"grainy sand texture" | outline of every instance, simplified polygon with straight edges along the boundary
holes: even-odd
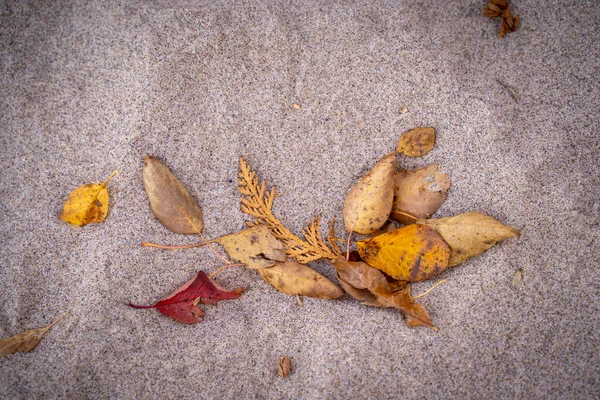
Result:
[[[0,398],[278,399],[433,398],[507,399],[594,398],[600,397],[600,272],[599,259],[600,203],[600,8],[596,1],[510,1],[522,24],[517,31],[498,39],[499,21],[481,15],[485,0],[354,1],[54,1],[0,1],[0,339],[51,322],[65,311],[69,313],[32,352],[0,358]],[[212,272],[223,263],[206,248],[176,251],[141,248],[143,240],[169,244],[194,243],[198,238],[170,233],[153,216],[141,179],[142,162],[147,152],[161,159],[186,186],[204,210],[205,234],[210,239],[242,229],[249,217],[240,212],[236,180],[239,156],[244,156],[263,179],[278,189],[273,211],[296,235],[319,213],[326,225],[334,216],[340,221],[345,193],[381,156],[394,149],[401,132],[418,125],[437,129],[437,146],[423,158],[398,158],[402,168],[418,168],[434,162],[453,179],[449,196],[435,216],[442,217],[478,210],[522,231],[522,238],[509,240],[431,281],[413,285],[419,294],[441,279],[449,281],[421,299],[439,330],[406,327],[399,311],[362,306],[347,296],[335,302],[304,298],[304,307],[261,280],[255,271],[233,267],[216,277],[221,286],[248,288],[242,298],[207,307],[203,323],[182,325],[153,310],[135,310],[125,304],[153,304],[200,271]],[[110,212],[106,222],[75,231],[57,218],[68,195],[78,185],[105,180],[115,169],[121,171],[110,183]],[[285,380],[277,375],[277,358],[289,355],[293,370]],[[332,265],[321,260],[311,266],[337,283]],[[522,281],[514,286],[516,271],[522,271]],[[346,236],[341,223],[336,235]]]

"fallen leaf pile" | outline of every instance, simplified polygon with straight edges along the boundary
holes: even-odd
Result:
[[[490,18],[501,18],[501,28],[499,33],[499,37],[503,37],[507,33],[513,32],[517,29],[519,21],[518,15],[513,17],[508,0],[489,0],[486,4],[483,11],[484,15]]]
[[[215,304],[221,300],[239,299],[244,290],[240,288],[230,291],[221,288],[212,278],[223,269],[243,265],[282,293],[296,296],[300,305],[302,296],[331,300],[340,298],[345,292],[365,305],[384,308],[394,308],[402,313],[408,326],[434,327],[427,310],[411,296],[411,283],[430,279],[480,254],[502,240],[519,236],[519,231],[504,225],[492,217],[474,211],[450,217],[431,219],[445,201],[451,185],[450,176],[440,172],[436,163],[411,171],[398,166],[398,157],[420,157],[430,152],[435,144],[435,130],[430,127],[418,127],[401,134],[396,150],[383,156],[364,176],[358,178],[345,197],[343,208],[344,225],[348,234],[346,251],[342,250],[335,234],[335,220],[331,221],[328,238],[322,237],[319,216],[314,216],[300,237],[291,232],[272,212],[276,188],[267,189],[267,184],[259,179],[246,160],[241,157],[238,184],[242,211],[251,217],[247,229],[209,240],[203,236],[203,212],[197,201],[166,165],[151,155],[145,156],[142,178],[152,212],[161,224],[176,234],[198,234],[202,242],[190,245],[168,246],[146,243],[142,246],[169,249],[180,249],[201,246],[208,246],[225,264],[209,276],[202,271],[166,298],[148,306],[128,305],[135,308],[153,308],[165,315],[182,323],[193,324],[201,321],[205,315],[199,304]],[[108,209],[108,192],[105,186],[114,174],[103,183],[86,185],[75,189],[66,202],[60,218],[74,226],[80,227],[89,223],[105,221]],[[341,288],[306,264],[321,259],[328,260],[336,272]],[[506,0],[491,0],[484,13],[491,17],[513,18]],[[32,349],[32,342],[24,331],[20,340],[10,338],[0,342],[6,349]],[[281,358],[279,365],[280,376],[286,376],[290,369],[289,359]],[[363,236],[356,242],[351,241],[353,233]],[[51,325],[35,333],[40,338]],[[229,257],[221,254],[215,244],[223,248]],[[511,26],[517,27],[516,16]],[[29,345],[15,345],[20,341]],[[13,339],[10,346],[4,343]]]

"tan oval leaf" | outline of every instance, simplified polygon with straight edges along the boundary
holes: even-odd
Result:
[[[273,267],[259,269],[257,270],[262,278],[278,290],[284,293],[294,295],[298,294],[304,296],[325,299],[335,299],[343,295],[343,291],[328,279],[307,266],[291,261],[279,262]]]
[[[419,157],[428,153],[433,147],[435,143],[435,129],[431,127],[419,127],[405,131],[401,136],[398,143],[397,152],[401,153],[407,156],[414,157]]]
[[[412,282],[425,280],[444,271],[447,267],[450,254],[450,249],[444,240],[432,229],[424,225],[412,224],[388,233],[380,235],[370,239],[358,242],[358,250],[362,259],[368,264],[384,272],[393,278],[399,280]]]
[[[374,232],[386,223],[392,208],[393,198],[393,184],[397,162],[395,153],[390,153],[375,164],[371,171],[360,179],[352,188],[347,195],[344,203],[343,212],[345,225],[348,231],[352,231],[362,234],[368,234]]]
[[[231,235],[224,236],[214,240],[224,247],[230,257],[243,263],[250,269],[256,269],[274,266],[277,261],[286,261],[286,253],[285,246],[273,235],[268,227],[264,225],[258,225]]]
[[[492,217],[483,214],[478,212],[468,212],[457,216],[438,219],[432,219],[422,222],[432,228],[441,235],[451,248],[451,256],[449,262],[449,266],[455,266],[467,260],[480,254],[502,240],[513,237],[519,237],[520,233],[518,230],[504,225]]]
[[[57,320],[45,327],[28,330],[8,338],[0,340],[0,358],[17,352],[28,352],[34,349],[41,341],[46,332],[52,328],[56,324],[67,314],[63,313]]]
[[[451,183],[448,175],[439,173],[437,164],[432,164],[424,168],[414,171],[409,171],[402,169],[397,172],[395,180],[394,191],[394,200],[391,214],[391,218],[405,224],[415,223],[414,219],[408,217],[403,213],[407,213],[417,218],[424,219],[430,218],[439,208],[445,200]]]
[[[65,203],[61,212],[60,219],[66,222],[75,228],[83,226],[94,222],[99,223],[104,221],[107,217],[109,205],[109,195],[106,187],[108,183],[119,171],[115,171],[107,180],[99,184],[87,184],[79,187],[72,191]]]
[[[149,199],[153,213],[162,224],[170,230],[176,233],[185,234],[198,234],[202,232],[203,226],[203,215],[199,205],[183,185],[171,172],[163,163],[151,155],[147,155],[145,159],[142,174],[145,189]]]

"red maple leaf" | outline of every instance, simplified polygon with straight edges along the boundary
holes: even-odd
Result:
[[[239,288],[232,291],[225,291],[214,283],[210,279],[203,271],[200,271],[197,276],[186,283],[168,297],[150,306],[144,306],[134,305],[130,303],[128,305],[134,308],[154,308],[165,315],[183,323],[192,324],[200,322],[204,315],[204,311],[196,306],[200,303],[216,305],[219,300],[227,300],[239,298],[245,289]]]

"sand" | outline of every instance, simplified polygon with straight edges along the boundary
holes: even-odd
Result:
[[[592,1],[512,2],[522,27],[500,40],[499,22],[482,16],[483,1],[431,1],[382,2],[84,1],[0,2],[0,338],[49,323],[65,311],[69,313],[32,352],[0,358],[0,398],[262,398],[503,398],[592,398],[600,396],[599,309],[600,137],[600,8]],[[207,248],[171,252],[139,247],[143,240],[169,244],[194,243],[198,238],[171,233],[153,217],[141,180],[142,161],[147,152],[161,159],[189,189],[205,213],[205,236],[212,238],[242,229],[248,217],[240,212],[236,180],[239,156],[245,156],[262,178],[279,189],[273,212],[297,235],[316,214],[340,220],[344,196],[355,181],[396,144],[402,131],[417,126],[435,126],[438,135],[435,149],[423,158],[398,160],[405,169],[436,162],[454,183],[437,217],[478,210],[522,231],[521,239],[511,239],[431,281],[414,285],[414,293],[421,293],[443,278],[448,281],[421,300],[440,330],[406,327],[398,311],[365,307],[348,297],[333,302],[306,298],[301,308],[295,298],[275,291],[253,271],[240,268],[223,271],[216,280],[225,287],[249,289],[240,299],[206,307],[205,321],[194,326],[179,324],[155,311],[130,309],[125,303],[152,304],[200,271],[213,271],[222,264]],[[106,222],[74,231],[57,218],[67,196],[77,185],[102,181],[115,170],[121,171],[109,184],[111,208]],[[294,370],[283,380],[275,373],[279,356],[290,356]],[[336,282],[332,265],[322,261],[311,265]],[[523,280],[514,286],[516,272],[522,270]]]

